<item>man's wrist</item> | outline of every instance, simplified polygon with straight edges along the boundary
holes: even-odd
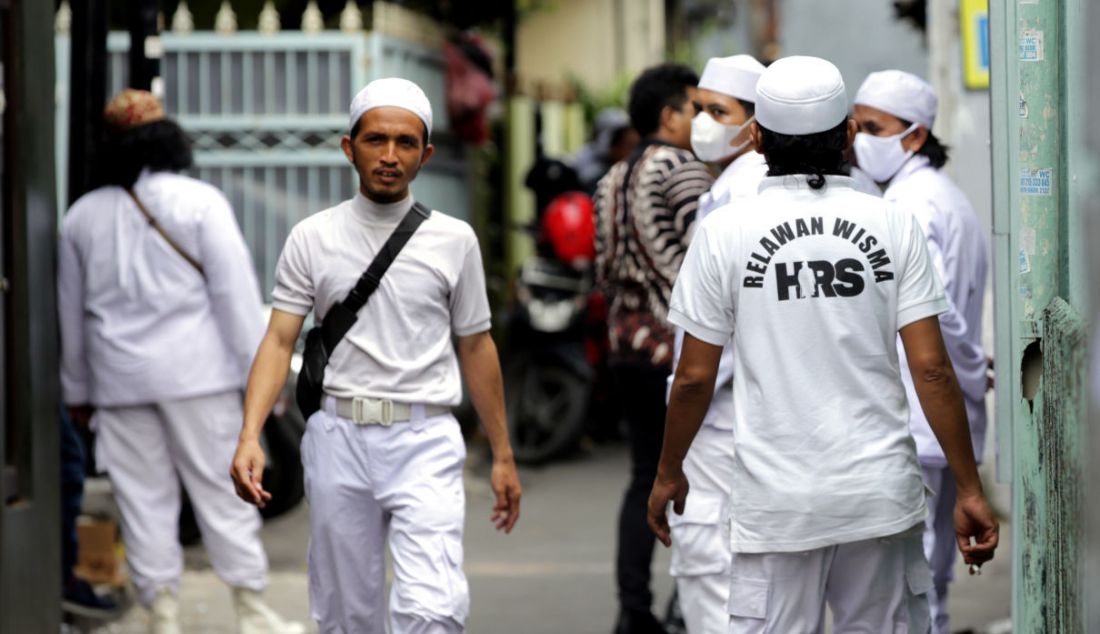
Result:
[[[492,459],[494,464],[509,465],[514,464],[514,455],[510,446],[505,449],[501,449],[499,450],[494,448],[492,451],[493,456]]]
[[[241,443],[252,442],[258,442],[261,434],[261,426],[245,424],[242,429],[239,435],[239,440]]]
[[[678,479],[683,475],[682,466],[682,460],[663,460],[658,464],[657,475],[657,479],[664,481],[670,481]]]

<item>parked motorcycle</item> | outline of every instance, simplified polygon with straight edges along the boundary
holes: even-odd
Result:
[[[536,242],[538,255],[522,266],[516,282],[514,306],[508,318],[508,333],[503,367],[509,429],[517,461],[530,464],[545,462],[574,448],[585,429],[598,365],[603,348],[596,334],[603,329],[593,328],[593,291],[592,268],[595,228],[592,201],[586,194],[574,191],[560,194],[549,202],[540,218]]]

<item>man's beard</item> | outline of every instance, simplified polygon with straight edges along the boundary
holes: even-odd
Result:
[[[357,155],[353,145],[352,150],[352,161],[359,179],[361,192],[364,192],[367,198],[375,202],[382,204],[390,204],[405,199],[408,195],[408,189],[409,185],[415,178],[417,171],[413,172],[411,177],[405,182],[403,187],[397,191],[380,191],[371,187],[369,180],[362,175],[359,168]]]

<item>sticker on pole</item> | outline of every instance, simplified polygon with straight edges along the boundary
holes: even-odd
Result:
[[[1038,196],[1050,196],[1053,168],[1031,169],[1024,168],[1021,172],[1020,179],[1020,192],[1023,195]]]
[[[1044,60],[1044,36],[1043,31],[1029,29],[1025,29],[1020,34],[1018,50],[1019,60],[1025,62],[1039,62]]]

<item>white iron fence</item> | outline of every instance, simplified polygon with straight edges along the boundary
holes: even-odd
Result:
[[[228,35],[211,32],[162,35],[163,55],[161,66],[166,109],[191,136],[196,166],[191,174],[220,188],[232,203],[254,259],[266,297],[271,292],[275,262],[290,228],[301,218],[353,196],[358,183],[339,146],[339,138],[346,132],[348,107],[353,93],[373,78],[400,75],[420,84],[429,96],[435,116],[433,139],[437,153],[412,187],[419,201],[456,216],[469,219],[468,175],[462,146],[448,136],[442,54],[437,50],[380,33],[239,32]],[[58,99],[57,119],[59,200],[66,200],[68,122],[69,36],[57,35]],[[108,38],[108,98],[126,86],[129,34],[113,31]]]

